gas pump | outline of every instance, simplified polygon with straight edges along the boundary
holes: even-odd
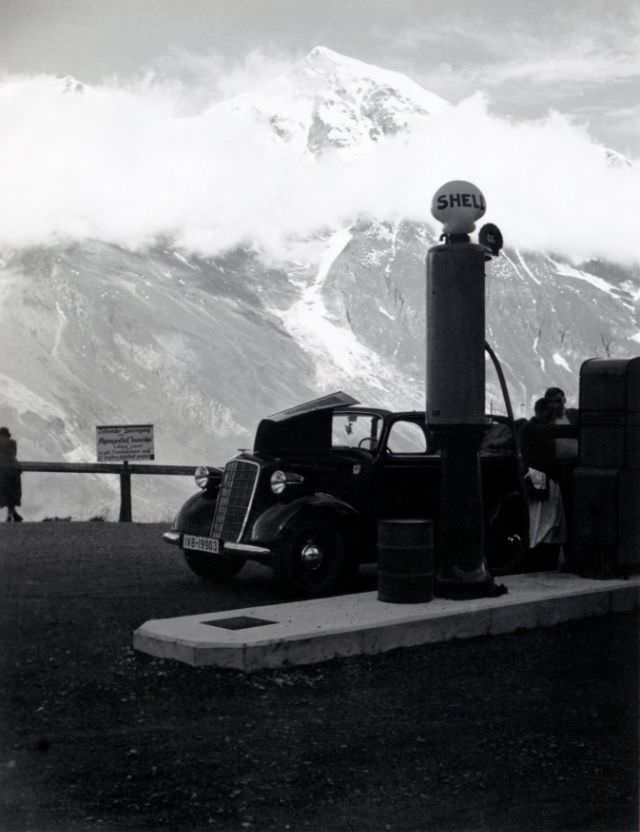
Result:
[[[497,226],[485,225],[479,235],[480,244],[471,243],[469,235],[486,209],[484,197],[477,187],[465,180],[445,183],[434,195],[431,208],[433,216],[443,224],[442,242],[429,250],[427,257],[427,319],[426,408],[427,420],[441,451],[441,483],[440,504],[435,545],[437,562],[436,595],[456,599],[499,595],[507,591],[504,586],[496,584],[487,567],[484,548],[484,525],[479,450],[486,429],[485,416],[485,262],[498,253],[503,242]]]

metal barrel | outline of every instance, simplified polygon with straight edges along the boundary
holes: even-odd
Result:
[[[395,603],[418,603],[430,601],[434,596],[434,546],[432,521],[423,519],[386,519],[379,521],[377,550],[378,556],[378,600]]]

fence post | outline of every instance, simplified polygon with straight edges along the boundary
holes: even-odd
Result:
[[[119,522],[131,522],[132,518],[131,495],[131,471],[130,473],[128,462],[124,460],[120,473],[120,482],[121,500]]]

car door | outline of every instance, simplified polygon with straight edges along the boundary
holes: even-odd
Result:
[[[377,489],[377,506],[379,518],[411,518],[434,517],[437,511],[440,456],[429,452],[428,438],[423,422],[416,418],[400,417],[391,422],[383,440],[382,454]]]

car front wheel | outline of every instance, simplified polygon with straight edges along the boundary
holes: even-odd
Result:
[[[295,598],[313,598],[332,594],[340,589],[347,567],[343,537],[330,519],[325,522],[318,520],[308,522],[291,531],[274,553],[274,574],[278,588],[285,596]]]

